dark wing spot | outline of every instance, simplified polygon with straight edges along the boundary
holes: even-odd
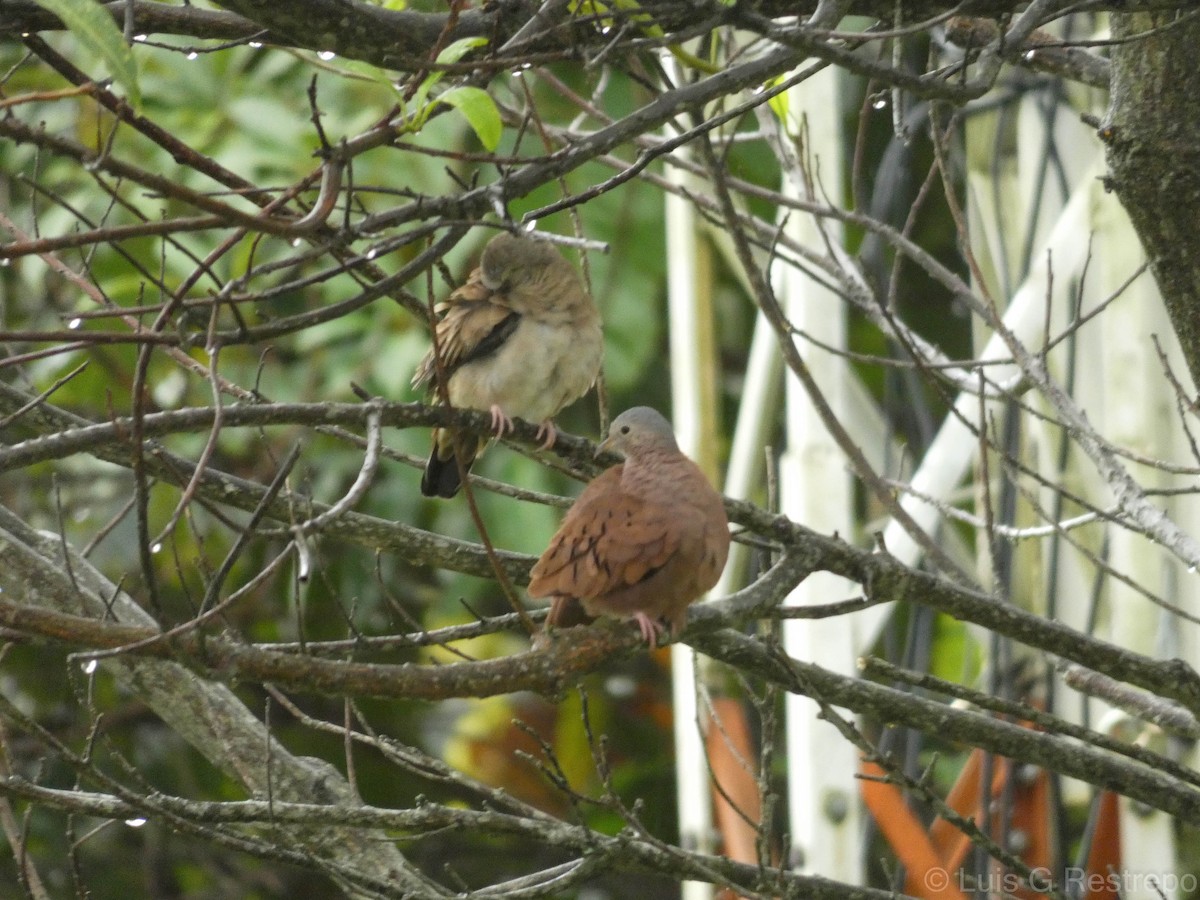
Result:
[[[638,581],[639,584],[645,582],[662,570],[662,566],[658,566],[647,570]]]
[[[493,327],[491,331],[467,354],[460,359],[454,369],[458,368],[468,363],[480,360],[494,354],[508,339],[516,329],[522,316],[516,312],[512,312]]]

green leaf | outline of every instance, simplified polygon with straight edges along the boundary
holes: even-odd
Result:
[[[438,97],[438,100],[452,106],[461,113],[478,137],[483,146],[490,151],[496,150],[502,134],[502,124],[499,112],[493,99],[488,93],[479,88],[471,86],[460,86],[447,91]]]
[[[594,0],[578,0],[567,5],[571,14],[580,17],[588,17],[594,20],[595,26],[603,30],[610,29],[613,25],[613,19],[610,14],[610,7],[605,3]]]
[[[788,126],[789,98],[788,93],[785,91],[774,96],[768,100],[768,105],[782,124],[786,127]],[[781,75],[768,81],[764,86],[767,89],[774,88],[784,80],[784,76]]]
[[[457,40],[446,46],[438,55],[436,62],[440,64],[452,64],[457,62],[471,50],[488,43],[488,39],[484,37],[470,37]],[[420,111],[425,105],[426,99],[433,86],[444,77],[446,73],[442,71],[432,71],[422,82],[414,96],[415,106]]]
[[[964,624],[945,614],[937,614],[934,623],[934,641],[930,673],[944,680],[960,684],[972,684],[978,678],[983,666],[980,647]]]
[[[486,45],[490,39],[484,37],[470,37],[457,40],[446,46],[438,55],[436,62],[442,64],[451,64],[459,61],[470,51],[478,47]]]
[[[400,93],[397,89],[395,79],[385,71],[374,65],[363,61],[355,60],[347,60],[341,62],[337,68],[350,77],[372,82],[386,87],[394,93]]]
[[[106,65],[112,78],[125,89],[128,101],[135,110],[140,109],[141,101],[136,60],[110,14],[94,0],[34,0],[39,5],[55,15],[62,21],[83,46],[99,56]]]

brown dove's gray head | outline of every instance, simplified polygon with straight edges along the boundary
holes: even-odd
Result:
[[[629,455],[652,450],[679,452],[674,433],[670,424],[660,413],[649,407],[633,407],[619,415],[610,424],[607,437],[597,448],[597,453],[606,450],[614,450]]]
[[[493,238],[484,249],[480,262],[481,278],[484,285],[492,291],[510,290],[543,273],[546,268],[566,263],[565,257],[550,243],[518,235],[502,232]]]

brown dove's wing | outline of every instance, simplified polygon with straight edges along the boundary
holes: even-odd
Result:
[[[605,471],[590,484],[569,511],[548,549],[533,567],[528,592],[531,597],[559,596],[580,599],[593,598],[640,582],[662,566],[678,550],[680,539],[679,524],[662,505],[650,504],[621,490],[621,465]]]

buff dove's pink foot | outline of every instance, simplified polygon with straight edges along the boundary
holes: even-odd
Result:
[[[514,426],[511,418],[507,416],[498,404],[492,404],[489,410],[491,418],[491,428],[497,438],[501,438],[507,433],[513,430]]]
[[[556,442],[557,438],[557,432],[555,424],[549,419],[545,419],[540,423],[536,433],[536,437],[540,442],[538,446],[538,450],[545,451],[550,450]]]

